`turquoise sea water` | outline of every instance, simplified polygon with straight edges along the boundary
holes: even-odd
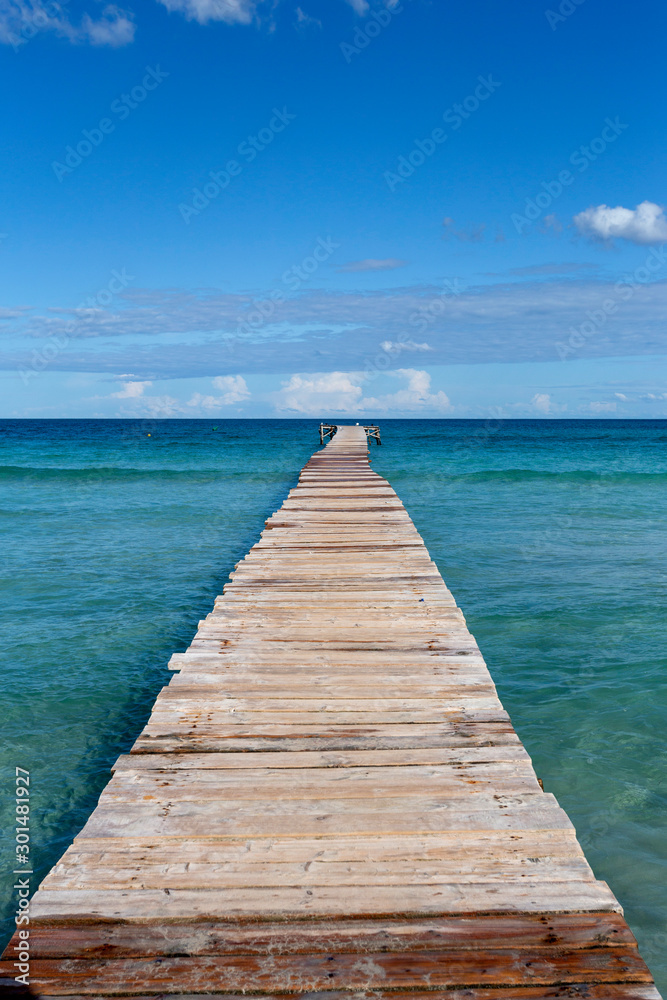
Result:
[[[381,421],[383,447],[371,446],[372,466],[396,488],[464,613],[488,663],[499,692],[547,790],[555,794],[572,819],[594,870],[616,892],[662,991],[667,992],[667,832],[665,794],[667,713],[666,516],[667,500],[667,421],[410,421]],[[14,767],[30,768],[36,885],[90,814],[117,755],[130,747],[166,678],[169,654],[185,649],[236,561],[244,555],[318,443],[317,421],[0,421],[0,601],[3,608],[0,771],[3,880],[0,885],[4,939],[12,930]]]

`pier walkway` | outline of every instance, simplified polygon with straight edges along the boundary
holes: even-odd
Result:
[[[344,427],[304,466],[298,484],[234,573],[186,652],[172,657],[173,679],[159,694],[149,721],[129,754],[122,756],[88,823],[40,887],[31,904],[31,987],[38,997],[212,997],[406,1000],[418,993],[447,1000],[660,1000],[615,896],[593,874],[577,842],[573,826],[553,796],[543,790],[503,707],[476,644],[404,507],[387,482],[370,470],[364,428]],[[12,977],[12,952],[7,950],[0,976]]]

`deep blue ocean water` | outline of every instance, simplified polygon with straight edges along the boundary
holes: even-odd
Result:
[[[659,985],[667,992],[667,828],[665,804],[667,709],[667,530],[667,421],[386,421],[381,422],[383,447],[371,446],[372,466],[396,488],[477,638],[505,704],[547,790],[554,793],[573,821],[593,869],[617,894]],[[82,827],[109,775],[109,766],[134,742],[168,673],[170,653],[185,649],[234,565],[256,539],[267,516],[278,508],[318,441],[316,420],[0,421],[0,578],[2,674],[0,689],[0,824],[3,833],[0,896],[5,940],[12,929],[14,767],[30,768],[35,886]]]

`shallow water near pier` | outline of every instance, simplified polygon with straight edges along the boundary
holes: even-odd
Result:
[[[371,445],[372,468],[389,480],[405,504],[477,639],[508,711],[546,787],[569,813],[597,877],[607,881],[620,901],[660,988],[667,993],[667,828],[665,805],[667,706],[667,584],[665,515],[667,506],[667,421],[386,421],[381,421],[383,446]],[[168,673],[170,653],[185,649],[235,564],[256,540],[268,515],[278,508],[318,442],[317,421],[207,420],[180,421],[15,421],[0,421],[0,521],[3,682],[0,693],[0,814],[3,880],[0,886],[4,944],[14,925],[14,768],[31,771],[31,832],[36,886],[85,822],[109,776],[109,766],[134,742]]]

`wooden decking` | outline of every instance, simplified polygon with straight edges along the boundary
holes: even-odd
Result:
[[[356,997],[404,1000],[421,992],[451,1000],[535,1000],[560,996],[602,1000],[655,1000],[659,997],[610,888],[595,879],[576,840],[572,825],[551,794],[544,792],[501,704],[475,641],[399,499],[386,481],[369,470],[364,428],[343,428],[303,469],[299,483],[235,572],[186,653],[173,656],[174,678],[158,697],[149,721],[129,754],[121,757],[92,817],[32,900],[32,989],[39,996],[108,997],[304,997],[331,1000]],[[0,973],[12,976],[10,951]]]

